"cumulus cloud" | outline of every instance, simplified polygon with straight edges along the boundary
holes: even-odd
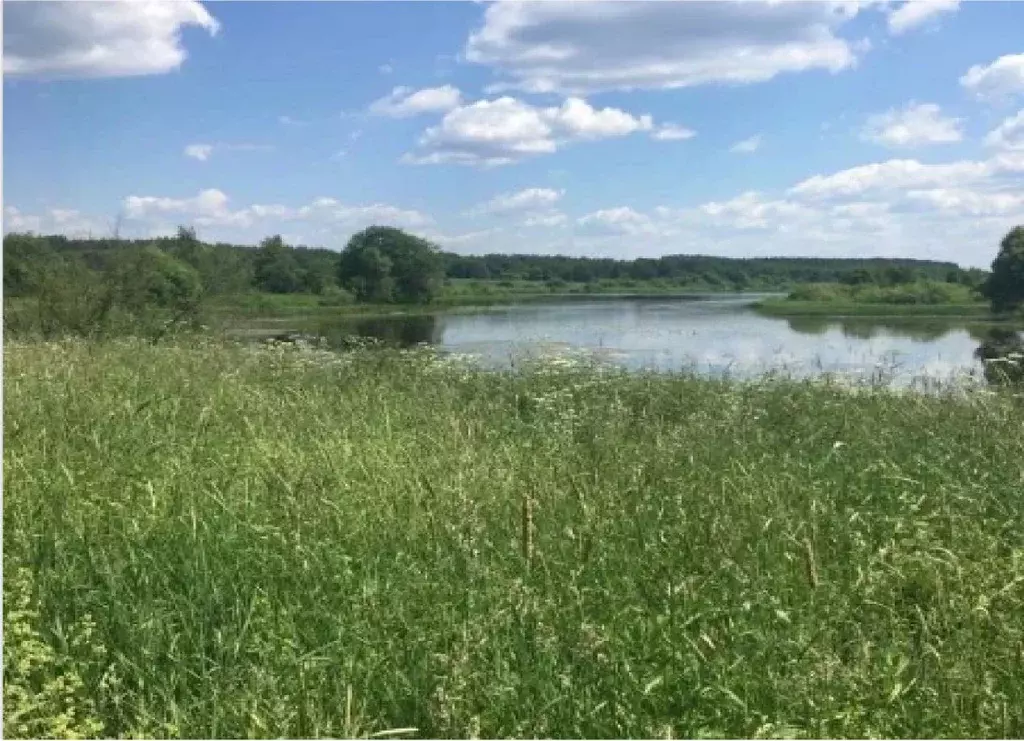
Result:
[[[204,162],[210,159],[215,151],[270,151],[274,148],[268,145],[245,143],[220,143],[216,144],[191,144],[186,146],[183,151],[184,155]]]
[[[540,208],[547,208],[556,204],[564,195],[564,190],[557,190],[549,188],[538,188],[527,188],[516,192],[501,194],[483,203],[471,210],[471,214],[494,214],[533,210]]]
[[[41,230],[42,220],[38,215],[26,214],[22,213],[19,209],[13,206],[5,206],[3,224],[4,232],[38,232]]]
[[[662,125],[652,134],[652,138],[659,141],[677,141],[690,139],[696,136],[696,132],[690,129],[671,123],[667,123]]]
[[[526,215],[523,220],[523,226],[530,227],[559,227],[568,223],[568,216],[560,211],[552,209],[551,210],[534,213]]]
[[[987,65],[981,64],[972,66],[960,79],[961,85],[980,99],[993,100],[1005,99],[1024,93],[1024,53],[1020,54],[1004,55]]]
[[[562,242],[566,249],[634,256],[673,253],[708,253],[734,255],[900,256],[952,260],[979,267],[990,263],[1001,237],[1016,224],[1024,223],[1024,194],[1019,185],[1024,168],[1024,155],[1012,151],[983,160],[926,165],[912,160],[890,160],[808,178],[779,195],[748,191],[729,199],[682,207],[658,207],[642,210],[626,204],[603,209],[578,217],[574,240]]]
[[[178,68],[187,57],[182,41],[182,30],[192,25],[215,35],[220,25],[197,0],[164,1],[160,0],[114,0],[106,2],[20,2],[4,4],[4,75],[50,79],[121,77],[167,73]]]
[[[577,222],[580,226],[593,228],[598,231],[603,231],[637,236],[642,235],[655,235],[660,232],[653,219],[649,216],[639,212],[628,206],[623,206],[614,208],[602,209],[580,217]]]
[[[759,148],[762,142],[762,136],[758,134],[735,143],[730,149],[731,152],[736,153],[747,154],[756,152]]]
[[[910,159],[896,159],[854,167],[828,175],[815,175],[798,183],[790,189],[789,193],[814,199],[855,196],[872,191],[894,191],[944,186],[950,183],[972,183],[1024,172],[1024,157],[999,156],[983,161],[965,160],[935,164],[926,164]]]
[[[713,83],[755,83],[771,79],[780,74],[822,69],[837,72],[855,64],[857,47],[834,33],[863,7],[857,2],[764,2],[734,3],[706,2],[521,2],[515,0],[488,5],[482,26],[470,34],[463,54],[468,61],[492,67],[508,81],[497,86],[537,93],[558,92],[577,95],[606,90],[665,89]]]
[[[933,19],[943,14],[957,11],[961,0],[910,0],[891,10],[888,17],[888,31],[894,35],[900,35],[910,30],[923,26]]]
[[[207,161],[212,153],[213,149],[213,146],[208,144],[189,144],[184,149],[184,155],[201,161]]]
[[[1020,109],[1017,114],[1004,120],[1000,125],[986,135],[984,144],[1002,149],[1018,151],[1024,150],[1024,109]]]
[[[861,134],[862,138],[891,148],[913,148],[931,144],[955,142],[963,140],[962,119],[943,116],[940,108],[937,104],[909,102],[903,109],[891,109],[884,113],[869,116]]]
[[[931,189],[907,191],[906,198],[913,202],[923,203],[935,207],[941,211],[972,217],[985,216],[994,216],[1024,213],[1024,192],[994,192],[988,189],[978,191],[962,188],[935,188]]]
[[[362,205],[350,205],[330,197],[319,197],[309,204],[301,207],[296,211],[297,218],[347,225],[352,224],[368,225],[376,223],[384,223],[395,226],[414,227],[422,226],[432,223],[432,218],[418,211],[381,203]]]
[[[14,206],[5,206],[3,212],[3,233],[16,232],[32,232],[42,234],[61,234],[71,237],[84,237],[105,235],[110,233],[112,227],[75,209],[51,208],[40,214],[32,214],[24,213]]]
[[[636,116],[615,108],[596,109],[581,98],[569,98],[560,106],[543,108],[534,106],[513,97],[504,96],[494,100],[482,100],[456,108],[446,114],[438,125],[427,129],[419,141],[422,152],[404,156],[403,161],[413,164],[462,164],[488,167],[510,164],[528,156],[552,153],[569,141],[590,140],[624,136],[640,131],[651,131],[654,126],[651,115]]]
[[[369,112],[376,115],[398,118],[409,117],[425,113],[448,111],[459,106],[462,101],[461,92],[453,86],[446,85],[441,87],[423,89],[416,91],[408,87],[397,86],[387,95],[370,104]]]
[[[188,223],[207,228],[242,230],[257,228],[266,231],[283,231],[282,226],[289,223],[302,222],[324,229],[354,230],[377,223],[413,228],[432,224],[432,218],[418,211],[381,203],[363,204],[347,204],[331,197],[320,197],[307,204],[297,207],[280,204],[254,204],[233,210],[228,195],[217,189],[206,189],[191,197],[178,198],[161,196],[129,196],[122,202],[122,212],[125,218],[137,228],[152,228],[168,221]]]
[[[473,217],[489,216],[515,220],[522,225],[528,227],[549,227],[562,226],[569,218],[555,207],[565,194],[564,190],[534,187],[499,195],[466,211],[465,215]]]

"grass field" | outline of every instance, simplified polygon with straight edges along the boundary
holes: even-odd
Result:
[[[555,364],[511,374],[477,372],[429,354],[367,351],[341,355],[293,349],[232,347],[195,339],[160,345],[132,341],[7,344],[4,354],[4,730],[7,737],[53,735],[228,737],[395,735],[516,737],[1018,737],[1024,734],[1024,477],[1021,399],[1006,394],[915,395],[773,379],[747,384],[665,375],[635,375]]]

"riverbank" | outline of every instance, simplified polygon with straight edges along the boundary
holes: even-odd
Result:
[[[327,352],[231,345],[193,339],[155,345],[140,341],[16,343],[5,346],[4,553],[5,721],[19,712],[25,735],[68,735],[68,728],[104,736],[221,737],[352,737],[403,728],[416,737],[851,737],[1019,736],[1024,734],[1024,625],[1024,513],[1019,493],[1024,457],[1016,398],[979,393],[928,396],[778,379],[742,384],[675,374],[630,374],[562,364],[511,374],[477,372],[430,352]]]
[[[591,301],[631,299],[662,299],[699,300],[703,298],[733,294],[728,292],[668,290],[659,288],[655,290],[586,292],[582,291],[558,291],[536,292],[520,291],[485,293],[478,292],[452,293],[443,294],[428,304],[380,304],[343,302],[329,296],[319,296],[311,294],[281,294],[253,293],[211,297],[207,302],[205,309],[210,316],[285,317],[301,315],[376,316],[395,316],[479,309],[529,303],[551,303],[569,301]],[[768,295],[779,295],[763,292],[749,292],[751,302]]]
[[[983,302],[939,304],[911,304],[875,303],[840,301],[802,301],[785,298],[775,298],[753,302],[752,307],[762,314],[777,317],[802,317],[806,316],[843,318],[847,317],[904,318],[914,317],[927,318],[954,317],[993,321],[999,321],[1007,318],[993,315],[988,304]]]

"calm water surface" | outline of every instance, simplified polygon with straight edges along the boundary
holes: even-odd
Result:
[[[373,337],[401,345],[427,343],[455,353],[470,355],[488,367],[505,367],[528,359],[555,354],[578,354],[633,369],[677,370],[691,369],[712,375],[754,376],[773,370],[801,376],[827,372],[872,377],[878,375],[897,383],[923,377],[943,380],[968,374],[980,375],[981,366],[973,355],[985,333],[948,319],[875,320],[862,318],[842,320],[768,318],[755,313],[749,306],[756,298],[748,294],[705,297],[699,299],[649,298],[583,300],[521,305],[403,317],[292,320],[288,327],[275,321],[273,331],[292,329],[323,336],[329,344],[339,344],[346,335]]]

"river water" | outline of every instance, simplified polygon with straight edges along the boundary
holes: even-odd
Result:
[[[370,337],[403,346],[427,343],[446,351],[470,356],[487,367],[507,367],[536,357],[569,354],[634,369],[675,370],[686,369],[715,376],[751,377],[774,371],[797,376],[832,374],[879,379],[900,384],[922,379],[946,380],[981,375],[981,365],[974,355],[988,330],[949,318],[866,319],[772,318],[760,315],[749,305],[759,297],[747,294],[675,298],[586,299],[446,311],[422,315],[383,317],[314,317],[249,323],[244,327],[248,334],[296,331],[322,336],[328,345],[340,345],[348,336]]]

